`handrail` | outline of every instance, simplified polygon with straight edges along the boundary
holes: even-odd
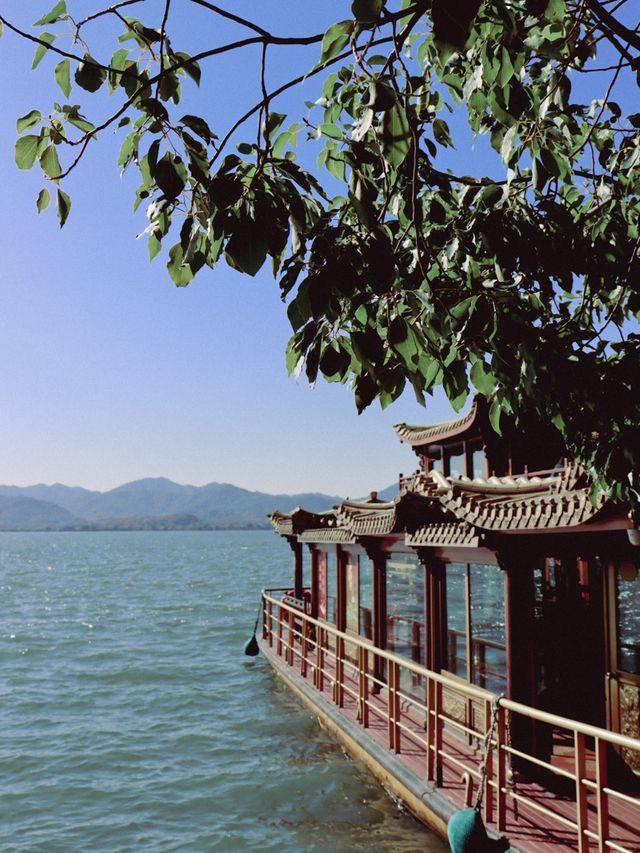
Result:
[[[467,692],[470,698],[474,698],[480,701],[490,701],[494,694],[488,691],[473,685],[462,684],[461,682],[442,673],[433,672],[418,664],[406,658],[387,651],[374,646],[370,640],[359,635],[348,634],[340,631],[333,626],[308,615],[304,615],[305,621],[316,627],[327,631],[339,639],[351,644],[360,643],[377,656],[391,663],[399,665],[419,676],[432,678],[442,685],[458,691],[462,688]],[[303,614],[287,606],[285,602],[268,596],[265,589],[265,599],[274,605],[279,606],[300,618]]]
[[[495,694],[477,686],[462,682],[443,673],[434,672],[411,660],[386,650],[375,647],[371,641],[364,637],[345,633],[327,623],[306,615],[304,620],[350,643],[360,643],[381,658],[393,663],[399,664],[416,675],[432,678],[443,686],[458,692],[464,692],[467,697],[481,701],[490,700]],[[616,746],[640,751],[640,741],[614,732],[538,709],[509,699],[502,696],[498,701],[499,705],[505,709],[549,725],[564,728],[569,728],[587,737],[600,738]],[[290,611],[299,617],[301,612],[288,607],[284,602],[265,596],[267,600]]]
[[[516,702],[505,697],[499,700],[499,705],[505,709],[553,726],[568,728],[584,736],[605,740],[613,745],[634,750],[640,752],[640,740],[639,740],[569,718],[562,717],[539,709]]]
[[[607,746],[640,753],[640,740],[534,708],[506,698],[459,679],[449,673],[437,673],[412,660],[385,649],[376,648],[367,637],[340,631],[333,625],[295,609],[285,598],[269,595],[283,590],[263,590],[263,636],[275,655],[291,667],[299,665],[301,678],[308,678],[319,692],[327,691],[338,708],[355,707],[357,722],[367,729],[372,714],[387,728],[387,747],[397,755],[406,751],[405,742],[424,755],[426,780],[439,788],[457,785],[461,771],[484,784],[484,817],[501,832],[507,828],[509,807],[516,810],[519,803],[574,833],[579,853],[587,853],[590,838],[596,840],[599,850],[610,849],[631,853],[621,826],[634,826],[637,818],[620,821],[618,808],[635,808],[640,816],[640,799],[609,786]],[[574,744],[561,765],[553,762],[554,752],[541,754],[533,747],[512,741],[512,729],[516,716],[566,732]],[[575,787],[575,811],[566,811],[566,800],[540,799],[536,791],[509,780],[509,767],[524,768],[527,764],[565,779]],[[488,736],[493,719],[497,723],[486,758],[486,773],[479,772],[478,747]],[[418,678],[407,683],[406,673]],[[633,850],[638,841],[633,835]]]

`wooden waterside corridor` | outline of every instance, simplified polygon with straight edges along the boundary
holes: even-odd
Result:
[[[268,590],[263,593],[263,651],[286,678],[298,684],[322,717],[323,709],[343,719],[364,751],[374,754],[383,750],[399,770],[393,774],[409,780],[419,799],[444,806],[435,815],[442,827],[452,812],[476,800],[485,752],[487,756],[482,809],[486,826],[495,837],[506,836],[514,850],[548,853],[568,850],[640,853],[640,788],[632,774],[613,779],[622,762],[613,750],[640,752],[640,741],[559,717],[501,698],[444,674],[436,674],[404,658],[373,647],[363,638],[342,632],[305,614],[304,603],[283,595],[284,590]],[[544,735],[545,751],[523,748],[512,733],[524,723]],[[485,751],[486,733],[491,732],[491,748]]]

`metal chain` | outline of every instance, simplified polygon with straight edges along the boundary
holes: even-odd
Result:
[[[512,738],[512,713],[508,710],[505,715],[506,742],[509,748],[513,747]],[[517,793],[517,786],[515,774],[511,759],[511,764],[508,775],[508,781],[513,793]],[[513,798],[513,807],[515,819],[518,819],[518,810],[519,806],[517,798]]]
[[[500,702],[504,698],[504,694],[500,694],[492,697],[491,702],[491,721],[484,738],[483,749],[483,759],[480,768],[480,775],[478,793],[474,809],[478,812],[480,812],[484,795],[487,772],[488,760],[496,727],[497,726]]]

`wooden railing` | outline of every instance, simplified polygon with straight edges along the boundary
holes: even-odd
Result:
[[[315,620],[281,598],[282,590],[263,591],[263,639],[286,664],[295,669],[319,691],[324,691],[339,708],[355,707],[357,721],[366,730],[374,717],[384,721],[388,749],[397,754],[419,747],[424,755],[424,778],[436,787],[456,787],[465,773],[477,785],[481,782],[480,749],[494,717],[494,731],[487,757],[484,784],[483,811],[486,822],[499,832],[506,831],[508,815],[511,831],[515,814],[526,812],[529,825],[536,823],[564,834],[567,847],[585,853],[593,849],[636,853],[640,844],[640,799],[610,782],[608,773],[613,751],[630,750],[640,755],[640,741],[536,709],[495,695],[446,674],[433,672],[406,658],[374,647],[368,640],[338,631],[334,626]],[[561,762],[535,748],[523,746],[512,734],[516,729],[553,731],[565,743]],[[553,780],[560,780],[568,787],[559,797],[548,796],[544,786],[554,790]],[[420,695],[401,689],[409,674],[411,682],[421,684]],[[454,708],[456,702],[465,712],[460,716]],[[529,785],[526,780],[535,778],[544,782]]]

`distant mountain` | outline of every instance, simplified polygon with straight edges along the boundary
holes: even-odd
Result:
[[[235,527],[262,527],[267,525],[267,514],[275,510],[288,512],[300,505],[312,511],[325,511],[342,498],[319,493],[283,494],[274,495],[243,489],[227,483],[213,483],[200,487],[177,484],[165,478],[148,478],[128,483],[106,492],[94,491],[60,484],[48,485],[41,484],[27,487],[0,486],[0,529],[49,529],[53,527],[80,529],[191,529]]]
[[[398,485],[399,484],[395,483],[381,490],[377,493],[378,500],[385,501],[391,501],[395,498],[398,493]]]
[[[65,509],[49,501],[44,501],[21,495],[11,496],[0,495],[0,530],[29,529],[58,529],[62,526],[76,524],[79,520],[72,514]]]

